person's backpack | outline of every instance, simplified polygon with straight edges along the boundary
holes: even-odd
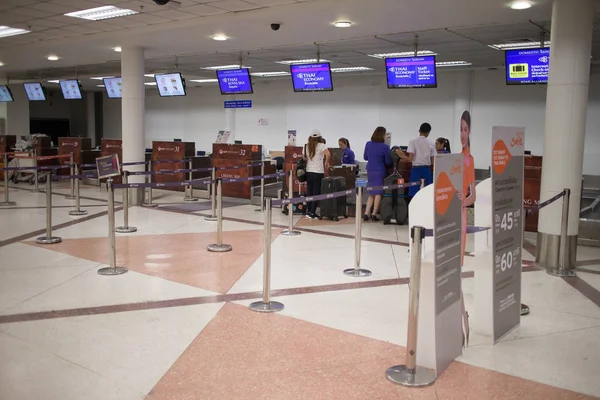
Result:
[[[306,182],[306,166],[307,168],[306,161],[302,158],[297,162],[296,175],[298,182],[302,183]]]

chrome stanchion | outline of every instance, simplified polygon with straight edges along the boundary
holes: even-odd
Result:
[[[137,228],[129,226],[129,188],[125,187],[122,191],[123,203],[124,225],[119,227],[115,227],[115,232],[120,233],[132,233],[137,231]],[[128,179],[129,171],[123,171],[123,184],[128,185]]]
[[[386,372],[387,379],[397,384],[410,387],[422,387],[432,385],[435,381],[436,377],[433,371],[417,366],[416,362],[419,302],[421,267],[422,242],[424,238],[425,228],[418,226],[414,226],[411,230],[412,241],[411,258],[411,269],[409,295],[409,308],[406,352],[405,359],[406,365],[400,365],[389,368]]]
[[[216,169],[217,168],[213,167],[211,177],[212,182],[211,187],[211,215],[205,217],[206,222],[207,221],[217,221],[216,208]]]
[[[259,208],[254,211],[258,212],[262,212],[264,210],[263,208],[265,205],[265,181],[264,177],[265,173],[265,163],[263,159],[261,166],[261,177],[262,177],[260,181],[260,208]]]
[[[192,202],[194,201],[198,201],[198,198],[195,198],[193,194],[193,187],[192,180],[193,182],[192,172],[190,171],[189,173],[189,177],[190,185],[186,187],[186,196],[184,197],[184,201]],[[188,169],[192,170],[192,161],[191,158],[188,162]]]
[[[73,210],[69,211],[69,215],[74,216],[78,216],[87,215],[88,213],[87,211],[83,210],[81,210],[80,193],[80,179],[77,177],[73,178],[71,178],[75,180],[75,210]],[[75,170],[74,168],[75,175],[73,176],[78,176],[79,174],[79,170],[77,165],[75,165]]]
[[[116,249],[115,226],[114,194],[113,182],[112,178],[107,178],[108,202],[108,217],[109,227],[108,231],[109,239],[109,247],[110,267],[101,268],[97,272],[101,275],[120,275],[129,271],[126,267],[116,267]]]
[[[294,228],[294,220],[293,205],[291,202],[288,206],[288,229],[282,231],[281,235],[288,236],[298,236],[302,233],[298,231],[294,231],[293,226]],[[293,196],[293,168],[291,168],[289,172],[288,193],[288,199],[292,200]]]
[[[362,199],[363,195],[362,191],[362,187],[357,187],[356,204],[355,231],[355,247],[354,268],[343,270],[344,274],[355,277],[367,277],[373,274],[370,270],[362,269],[360,268],[361,256],[362,220],[361,216],[362,208]]]
[[[32,192],[40,193],[39,186],[39,172],[37,168],[38,167],[37,156],[37,151],[35,148],[33,151],[34,166],[35,168],[33,173],[34,177],[33,176],[34,182],[34,190],[33,188]]]
[[[521,316],[528,315],[530,312],[530,307],[525,304],[521,304],[521,309],[520,314]]]
[[[50,170],[47,176],[46,185],[46,236],[37,238],[35,243],[42,244],[56,244],[62,242],[62,238],[52,236],[52,171]]]
[[[9,181],[8,177],[9,171],[5,169],[3,172],[4,174],[4,201],[0,202],[0,206],[15,206],[17,202],[14,202],[10,201],[9,196]],[[8,154],[4,153],[4,168],[8,168]]]
[[[65,199],[71,200],[76,199],[75,188],[75,184],[73,176],[77,174],[75,174],[74,163],[74,155],[71,151],[69,161],[70,159],[70,166],[69,171],[71,176],[70,183],[70,194],[65,196]]]
[[[232,246],[228,244],[223,244],[223,223],[222,219],[223,215],[222,198],[222,179],[219,179],[217,183],[217,243],[208,245],[207,250],[211,252],[228,252],[232,250]]]
[[[271,198],[265,198],[264,227],[264,244],[263,267],[263,300],[261,301],[254,302],[249,306],[251,310],[263,313],[270,313],[282,311],[284,309],[284,305],[280,302],[272,301],[270,297],[271,281],[271,229],[272,217]]]
[[[574,270],[574,266],[570,265],[570,262],[568,252],[568,243],[567,245],[568,237],[569,211],[570,201],[570,189],[566,188],[565,187],[562,206],[561,229],[559,260],[558,268],[554,269],[548,269],[546,272],[550,275],[561,277],[571,277],[576,276]]]
[[[420,185],[420,189],[423,189],[425,186],[425,179],[423,178],[420,179],[421,184]]]
[[[146,195],[147,196],[145,200],[142,204],[143,207],[157,207],[158,205],[154,203],[153,202],[153,189],[151,186],[147,188]],[[152,180],[152,174],[151,176],[152,168],[152,161],[148,161],[148,168],[147,172],[149,172],[145,177],[145,183],[149,184]]]

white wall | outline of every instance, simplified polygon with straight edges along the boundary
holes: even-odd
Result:
[[[438,89],[388,90],[383,76],[352,76],[334,75],[335,92],[322,93],[293,93],[289,77],[270,81],[256,80],[254,87],[255,94],[237,98],[253,100],[253,108],[235,110],[236,139],[244,142],[261,144],[268,150],[282,150],[287,143],[287,129],[297,129],[299,143],[305,142],[312,129],[320,129],[330,146],[336,145],[337,139],[343,136],[349,139],[358,158],[362,158],[362,151],[375,127],[382,125],[393,133],[393,144],[404,145],[415,136],[422,121],[433,125],[431,140],[441,136],[449,138],[455,152],[461,148],[457,140],[453,140],[455,101],[460,85],[465,82],[456,71],[440,71]],[[471,142],[477,168],[488,168],[490,161],[490,139],[492,127],[497,125],[526,126],[526,149],[542,156],[545,118],[546,86],[509,87],[505,85],[503,70],[474,72],[472,92],[472,131]],[[197,150],[210,150],[218,131],[225,129],[226,119],[223,104],[229,97],[221,96],[216,85],[199,88],[189,88],[187,98],[160,98],[154,90],[147,91],[146,104],[146,147],[151,147],[152,140],[170,140],[174,138],[195,142]],[[584,174],[600,174],[600,76],[592,75],[584,163]],[[104,137],[121,137],[121,101],[104,98]],[[267,118],[270,125],[262,126],[257,123],[259,118]]]
[[[80,100],[65,100],[60,91],[48,91],[47,101],[29,102],[29,115],[31,119],[68,119],[70,122],[70,135],[74,137],[87,137],[88,133],[88,129],[87,125],[88,121],[88,115],[86,103],[86,97],[92,97],[93,93],[84,93],[84,99]]]

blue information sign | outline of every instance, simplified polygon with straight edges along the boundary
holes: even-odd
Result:
[[[388,88],[437,88],[436,65],[435,56],[420,56],[417,57],[389,58],[385,60],[386,64],[387,80]]]
[[[505,51],[506,78],[507,85],[536,84],[546,84],[548,80],[550,57],[550,48],[538,48],[536,49],[511,50]]]
[[[252,100],[234,100],[230,101],[225,101],[224,104],[224,108],[252,108]]]

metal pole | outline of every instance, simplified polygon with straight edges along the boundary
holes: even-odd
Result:
[[[357,187],[356,204],[355,231],[355,249],[354,268],[343,270],[344,274],[355,277],[366,277],[372,275],[372,273],[370,270],[362,269],[360,268],[361,256],[362,223],[361,213],[362,211],[362,196],[363,198],[362,189],[364,189],[361,186]]]
[[[284,309],[284,305],[280,302],[272,301],[270,297],[271,281],[271,253],[272,213],[271,198],[265,198],[264,215],[264,236],[263,273],[263,300],[250,304],[250,309],[257,312],[266,313],[270,313],[282,311]]]
[[[261,166],[261,177],[263,177],[260,181],[260,208],[259,208],[254,211],[258,212],[262,212],[264,209],[265,203],[264,198],[265,200],[265,181],[264,177],[265,173],[265,162],[263,159]]]
[[[425,186],[425,179],[423,178],[420,179],[421,182],[420,189],[423,189]]]
[[[81,210],[80,193],[80,179],[77,177],[73,178],[71,178],[75,180],[75,198],[76,206],[75,210],[70,211],[68,215],[75,216],[87,215],[88,212],[84,210]],[[75,167],[74,172],[75,172],[74,176],[78,176],[79,174],[79,169],[77,165],[75,165]]]
[[[11,202],[9,199],[9,181],[8,177],[9,171],[5,169],[8,168],[8,154],[4,153],[4,168],[5,168],[3,172],[4,174],[4,191],[5,189],[4,197],[4,201],[0,202],[0,206],[15,206],[17,202]]]
[[[222,219],[223,215],[222,198],[222,179],[217,180],[217,243],[208,245],[207,250],[211,252],[228,252],[232,250],[232,246],[228,244],[223,244],[223,233],[222,231],[223,227],[223,223]]]
[[[157,207],[158,205],[153,203],[153,189],[151,186],[147,188],[146,197],[147,195],[146,199],[142,204],[143,207]],[[152,178],[151,180],[152,174],[151,176],[152,168],[152,161],[148,161],[148,165],[147,170],[148,174],[145,177],[145,183],[149,184],[150,183],[151,183]]]
[[[137,228],[129,226],[129,188],[125,187],[122,191],[123,203],[124,225],[120,227],[115,228],[115,232],[120,233],[132,233],[137,231]],[[123,171],[123,184],[128,185],[128,179],[129,171]]]
[[[70,183],[70,194],[65,196],[65,198],[71,200],[76,199],[75,190],[75,184],[73,176],[77,174],[75,174],[74,159],[74,155],[72,151],[70,154],[70,167],[69,172],[71,176]]]
[[[192,172],[190,171],[188,180],[190,181],[190,185],[186,187],[186,196],[184,197],[184,201],[192,202],[193,201],[198,201],[198,198],[195,198],[193,194],[193,186],[192,182],[193,178],[192,176]],[[192,170],[192,159],[189,159],[188,164],[188,170]]]
[[[39,188],[38,171],[37,166],[38,168],[37,155],[37,151],[35,148],[33,151],[34,165],[35,169],[34,170],[34,188],[33,192],[40,192]]]
[[[561,229],[560,249],[559,256],[559,264],[557,269],[548,269],[547,273],[554,276],[563,277],[571,277],[575,276],[574,268],[570,263],[568,251],[568,231],[569,217],[570,195],[570,189],[566,188],[565,187],[562,206]]]
[[[107,178],[108,202],[108,217],[109,227],[108,231],[109,241],[109,258],[110,267],[102,268],[98,270],[98,274],[103,275],[120,275],[125,273],[129,270],[124,267],[116,267],[116,248],[115,225],[114,191],[112,178]]]
[[[421,387],[428,386],[434,383],[436,378],[435,373],[428,369],[418,367],[416,363],[419,302],[421,270],[421,264],[422,242],[424,237],[425,229],[419,226],[414,226],[411,230],[412,243],[411,254],[411,269],[409,293],[409,309],[407,335],[407,342],[405,359],[406,365],[400,365],[389,368],[386,372],[387,379],[402,386],[415,387]]]
[[[288,229],[283,231],[282,231],[281,235],[290,236],[296,236],[301,235],[301,232],[293,230],[294,224],[293,205],[291,202],[288,206]],[[293,196],[293,166],[289,171],[288,194],[288,199],[292,200]]]
[[[62,238],[52,236],[52,171],[50,170],[47,176],[46,185],[46,236],[37,238],[35,243],[42,244],[54,244],[62,242]]]
[[[205,217],[206,222],[207,221],[217,221],[216,210],[216,169],[217,168],[213,167],[211,175],[212,184],[211,185],[211,215]]]

